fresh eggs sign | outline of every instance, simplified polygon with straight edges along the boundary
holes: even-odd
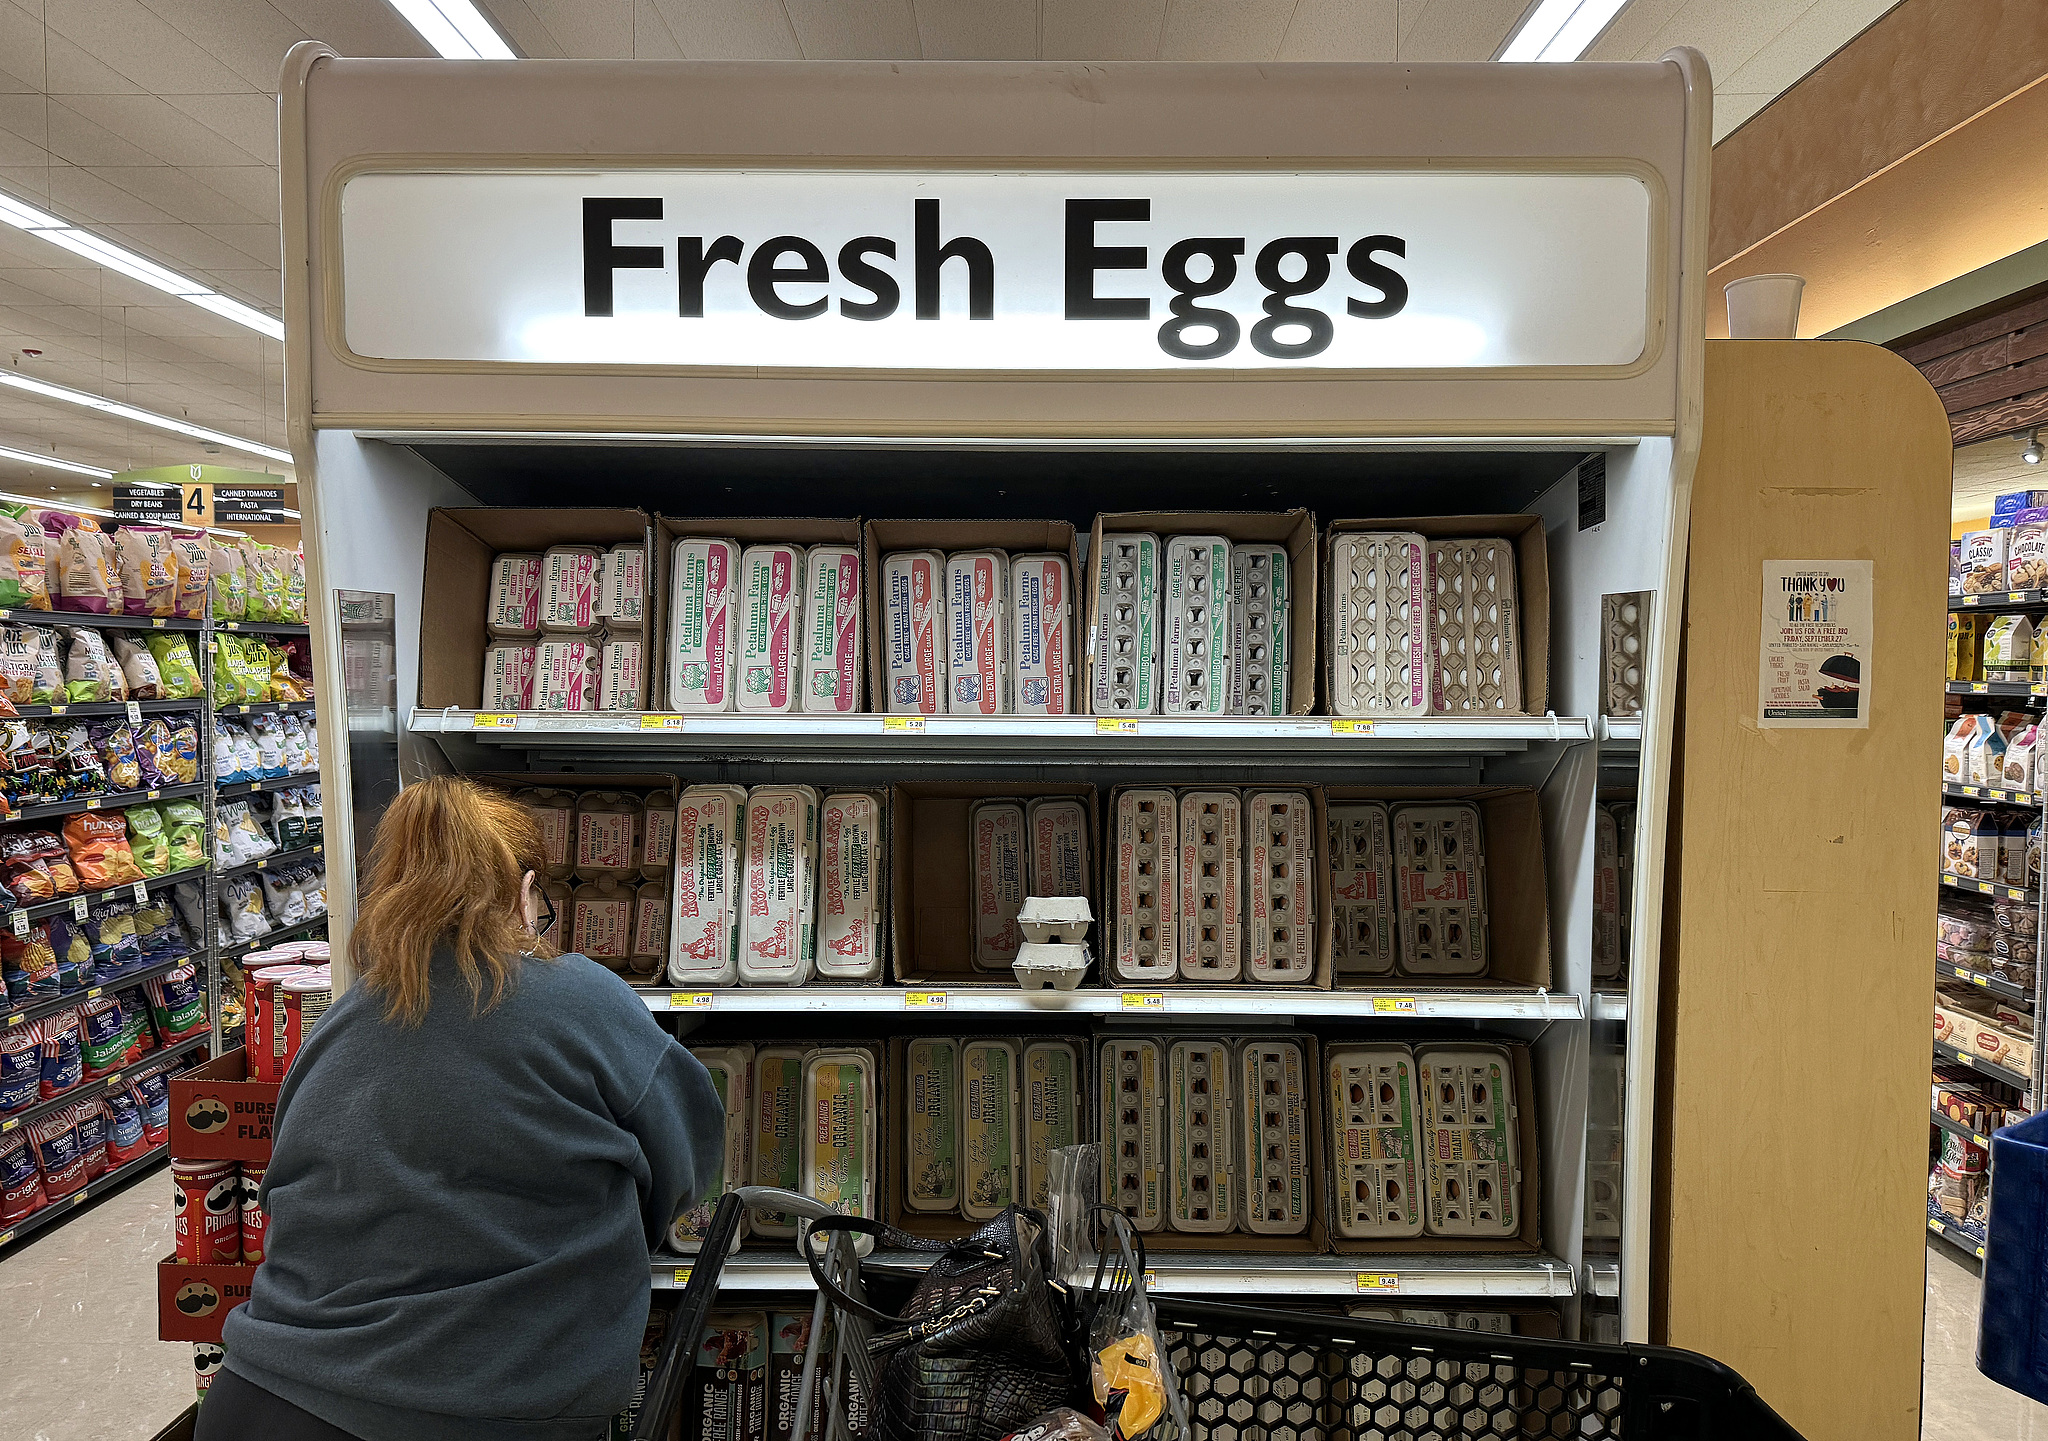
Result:
[[[340,197],[342,304],[346,349],[368,361],[899,371],[1472,370],[1634,367],[1653,347],[1652,191],[1633,173],[1332,172],[985,173],[879,170],[702,169],[595,172],[365,173],[349,179]]]

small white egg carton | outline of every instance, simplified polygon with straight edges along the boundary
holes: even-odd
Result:
[[[1019,948],[1012,970],[1021,989],[1028,991],[1070,991],[1076,989],[1092,962],[1090,951],[1085,944],[1025,941]]]
[[[1078,944],[1084,941],[1094,920],[1089,899],[1084,895],[1058,896],[1029,895],[1025,899],[1016,916],[1027,944]]]

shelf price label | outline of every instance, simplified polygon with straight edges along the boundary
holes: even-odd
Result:
[[[1989,694],[1989,688],[1988,683],[1977,682],[1979,683],[1971,683],[1969,687],[1969,693],[1976,694]]]
[[[2009,603],[2024,603],[2026,598],[2026,592],[2020,591],[2012,591],[2007,593],[2007,599]]]
[[[1126,1011],[1161,1012],[1165,1010],[1165,994],[1161,992],[1124,992],[1121,997],[1121,1008]]]
[[[925,723],[926,718],[920,715],[912,716],[884,716],[883,721],[883,733],[888,734],[923,734],[926,728]]]
[[[74,918],[82,923],[87,917],[87,901],[82,895],[73,897],[71,908]]]
[[[138,880],[132,884],[132,893],[134,900],[138,903],[146,903],[148,895],[146,881]]]
[[[692,1010],[712,1008],[714,995],[710,992],[675,992],[670,995],[669,1010]]]
[[[678,1288],[687,1286],[693,1272],[693,1267],[686,1266],[674,1268],[673,1277],[673,1285]]]
[[[29,926],[28,918],[25,911],[17,910],[12,914],[11,923],[12,931],[17,938],[27,937]],[[19,1020],[18,1016],[10,1020]]]
[[[1372,1001],[1374,1014],[1417,1015],[1416,999],[1411,996],[1375,996]]]
[[[1371,736],[1374,732],[1375,721],[1368,719],[1332,719],[1330,723],[1332,736]]]
[[[19,1125],[19,1120],[16,1118],[0,1122],[0,1134],[13,1130]]]
[[[1362,1272],[1355,1275],[1356,1290],[1361,1293],[1379,1293],[1398,1292],[1400,1288],[1400,1278],[1398,1273],[1386,1273]]]
[[[495,714],[477,713],[472,718],[471,729],[477,731],[510,731],[516,729],[517,716],[513,714]]]
[[[639,718],[639,730],[647,732],[673,733],[682,732],[685,728],[685,717],[681,715],[659,714],[642,714]]]
[[[1155,1271],[1148,1269],[1143,1274],[1143,1289],[1148,1292],[1157,1290],[1157,1279]]]
[[[164,617],[156,617],[151,619],[152,628],[159,629],[164,628],[166,623]]]
[[[948,993],[944,991],[905,991],[903,1001],[905,1010],[924,1009],[944,1009],[947,1005]]]
[[[1135,736],[1139,734],[1138,723],[1136,719],[1108,717],[1097,717],[1095,724],[1095,733],[1099,736]]]
[[[131,700],[126,703],[126,713],[130,724],[140,724],[142,720],[141,707],[139,701]]]

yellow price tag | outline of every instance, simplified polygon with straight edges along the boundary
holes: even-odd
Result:
[[[1375,1014],[1389,1014],[1412,1015],[1417,1014],[1415,997],[1399,996],[1391,997],[1381,996],[1373,998],[1373,1010]]]
[[[917,715],[885,716],[883,720],[883,733],[912,734],[922,734],[925,730],[925,717]]]
[[[1107,717],[1096,718],[1095,730],[1097,735],[1134,736],[1138,734],[1138,722],[1134,719]]]
[[[1164,1011],[1165,993],[1152,993],[1124,992],[1121,998],[1122,1009],[1128,1011]]]
[[[17,1118],[0,1122],[0,1134],[15,1129],[19,1124],[19,1119]]]
[[[904,996],[904,1009],[941,1009],[947,1006],[947,993],[943,991],[905,991]]]
[[[165,619],[161,617],[152,618],[152,628],[160,629],[165,627]]]
[[[1157,1286],[1156,1272],[1148,1269],[1143,1274],[1143,1287],[1148,1292],[1156,1290]]]
[[[671,994],[669,1006],[670,1010],[711,1009],[713,1002],[713,995],[709,992],[676,992]]]
[[[492,714],[478,713],[472,717],[472,730],[516,730],[517,716],[512,714]]]
[[[1368,736],[1373,734],[1375,722],[1371,720],[1347,719],[1333,719],[1330,724],[1332,736]]]
[[[687,1285],[693,1272],[693,1267],[678,1267],[674,1269],[673,1284],[679,1288]]]
[[[639,718],[639,728],[643,731],[666,732],[682,732],[685,727],[685,717],[681,715],[657,714],[642,714]]]
[[[2008,601],[2011,603],[2023,603],[2025,598],[2025,592],[2017,591],[2012,591],[2007,594]]]
[[[1400,1280],[1398,1273],[1356,1273],[1356,1289],[1360,1292],[1398,1292]]]
[[[1988,694],[1988,684],[1984,683],[1972,683],[1970,687],[1970,693],[1979,694]]]
[[[101,805],[101,799],[96,797],[87,800],[85,804],[85,809],[91,811],[100,809]]]

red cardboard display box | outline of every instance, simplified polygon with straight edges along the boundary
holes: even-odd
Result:
[[[169,1082],[169,1153],[178,1160],[235,1160],[268,1161],[272,1148],[272,1125],[280,1084],[246,1080],[246,1052],[238,1047]]]
[[[159,1338],[166,1341],[221,1342],[223,1323],[229,1311],[248,1300],[257,1266],[240,1264],[197,1264],[180,1261],[173,1256],[158,1262]]]

